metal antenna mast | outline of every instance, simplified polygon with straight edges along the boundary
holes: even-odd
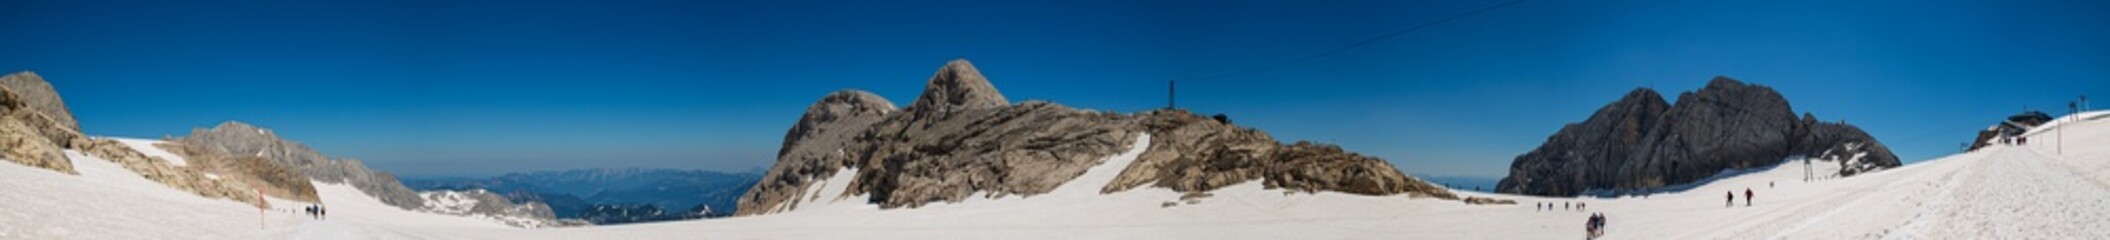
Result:
[[[1176,109],[1176,94],[1177,78],[1173,78],[1168,81],[1168,102],[1167,109]]]

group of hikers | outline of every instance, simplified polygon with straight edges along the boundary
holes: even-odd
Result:
[[[1586,223],[1586,233],[1589,239],[1594,239],[1603,235],[1606,222],[1606,218],[1602,212],[1590,214]],[[1582,202],[1562,202],[1558,204],[1563,210],[1585,211],[1586,203]],[[1550,211],[1554,210],[1555,203],[1545,202],[1540,202],[1535,204],[1536,210],[1541,211]],[[1747,206],[1752,206],[1752,201],[1755,196],[1755,191],[1749,188],[1745,188],[1744,197]],[[1729,191],[1725,196],[1726,200],[1725,207],[1733,207],[1736,197],[1734,191]]]
[[[2013,138],[2006,138],[2004,137],[1999,140],[2004,145],[2027,145],[2027,137],[2018,136]]]
[[[305,208],[306,214],[310,215],[310,217],[318,220],[326,218],[326,210],[322,207],[318,205],[312,205]]]
[[[1733,190],[1726,193],[1725,198],[1725,207],[1732,207],[1736,196]],[[1746,188],[1745,194],[1746,206],[1751,206],[1754,196],[1754,192],[1750,188]]]
[[[1561,202],[1562,210],[1572,209],[1576,211],[1582,211],[1586,207],[1586,203],[1576,202],[1573,203],[1569,202]],[[1537,209],[1541,211],[1552,211],[1553,203],[1546,203],[1542,202],[1537,204]]]

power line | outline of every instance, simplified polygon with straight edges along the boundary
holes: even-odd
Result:
[[[1383,41],[1398,36],[1418,31],[1464,18],[1473,16],[1515,5],[1523,2],[1526,0],[1515,0],[1500,4],[1438,19],[1428,22],[1380,35],[1331,50],[1276,64],[1262,66],[1241,71],[1229,72],[1192,78],[1188,78],[1190,81],[1199,80],[1209,80],[1233,77],[1267,71],[1320,59]]]

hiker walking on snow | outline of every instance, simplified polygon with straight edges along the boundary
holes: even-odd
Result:
[[[1751,206],[1751,202],[1754,194],[1752,190],[1748,188],[1746,190],[1746,198],[1747,206]]]
[[[1735,196],[1733,191],[1730,191],[1725,193],[1725,207],[1733,207],[1734,197]]]

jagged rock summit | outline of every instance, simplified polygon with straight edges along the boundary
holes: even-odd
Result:
[[[1702,180],[1724,170],[1755,167],[1778,163],[1796,157],[1822,159],[1842,165],[1839,175],[1850,175],[1900,165],[1895,156],[1878,141],[1856,127],[1842,123],[1822,122],[1807,113],[1798,120],[1785,98],[1769,87],[1744,83],[1728,77],[1716,77],[1699,91],[1681,93],[1675,104],[1666,104],[1653,89],[1635,89],[1620,99],[1599,109],[1584,121],[1564,126],[1538,148],[1517,157],[1512,164],[1510,174],[1498,183],[1497,192],[1550,196],[1575,196],[1594,189],[1613,193],[1662,187]]]
[[[1148,148],[1107,186],[1092,186],[1108,193],[1144,186],[1163,187],[1185,192],[1201,192],[1248,181],[1263,180],[1268,187],[1305,191],[1334,191],[1374,195],[1407,194],[1455,199],[1448,191],[1407,176],[1380,159],[1349,153],[1330,145],[1303,143],[1284,145],[1256,130],[1238,127],[1179,110],[1163,110],[1131,115],[1082,110],[1044,101],[1030,101],[1013,105],[967,60],[952,60],[935,73],[918,99],[906,109],[898,112],[889,101],[867,92],[848,90],[833,92],[812,105],[787,134],[777,162],[760,182],[741,198],[737,215],[766,214],[797,209],[803,202],[858,201],[886,208],[914,207],[937,202],[957,202],[972,197],[1030,196],[1047,193],[1081,175],[1090,168],[1146,139]],[[820,186],[840,186],[836,193]]]
[[[956,59],[949,62],[938,70],[929,80],[924,90],[917,100],[910,105],[909,110],[914,111],[947,112],[958,110],[980,109],[1006,106],[1011,104],[971,63],[964,59]]]

